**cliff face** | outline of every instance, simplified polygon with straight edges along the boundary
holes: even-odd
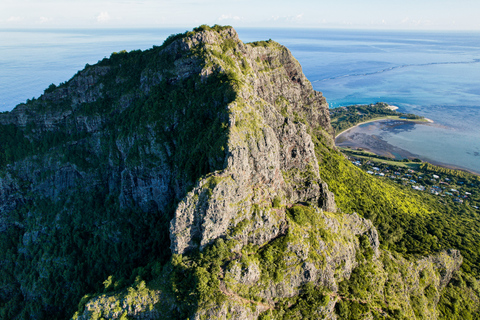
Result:
[[[375,305],[380,296],[404,315],[414,315],[418,304],[425,303],[422,315],[435,318],[439,294],[461,264],[461,257],[456,250],[413,261],[380,249],[377,231],[370,221],[353,214],[345,214],[337,210],[334,198],[319,173],[318,146],[333,146],[328,106],[322,94],[314,90],[288,49],[272,41],[243,44],[233,28],[198,28],[181,36],[170,37],[163,45],[144,52],[119,53],[79,72],[65,84],[47,89],[43,96],[0,116],[1,132],[11,139],[0,142],[4,152],[0,160],[0,231],[2,248],[2,268],[8,271],[1,278],[0,297],[4,314],[37,318],[64,318],[74,314],[76,301],[81,301],[74,318],[211,318],[254,319],[260,316],[287,317],[302,314],[301,301],[312,301],[310,313],[316,318],[342,318],[342,295],[355,289],[352,281],[369,274],[363,285],[379,288],[378,292],[362,292],[361,301],[372,306],[364,314],[365,318],[388,312]],[[427,287],[432,297],[425,299]]]
[[[243,244],[251,243],[260,246],[284,233],[286,226],[285,213],[269,208],[276,197],[282,204],[311,203],[331,212],[335,211],[334,197],[320,179],[314,145],[308,131],[308,124],[331,132],[326,102],[320,93],[314,91],[302,72],[300,66],[287,49],[274,43],[263,46],[244,45],[238,38],[232,28],[214,36],[199,34],[186,41],[189,47],[203,45],[212,64],[201,71],[202,76],[211,74],[215,68],[222,68],[238,76],[236,82],[237,98],[226,106],[228,113],[228,140],[226,146],[226,168],[203,178],[193,190],[179,204],[170,228],[173,253],[184,253],[189,250],[209,244],[243,221],[251,221],[244,231]],[[232,58],[230,65],[215,56],[217,52]],[[292,118],[293,113],[310,121],[305,124]],[[221,43],[230,43],[232,48],[226,52],[222,52]],[[256,207],[265,207],[260,216],[253,216]]]

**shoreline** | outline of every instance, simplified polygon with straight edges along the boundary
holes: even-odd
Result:
[[[335,140],[343,134],[354,128],[367,123],[385,120],[392,120],[405,121],[419,123],[434,123],[434,121],[430,119],[426,118],[420,119],[406,119],[396,118],[389,116],[385,116],[387,117],[383,117],[371,119],[357,124],[344,130],[337,133],[339,134],[335,133],[334,141]],[[398,108],[399,107],[391,106],[392,107]],[[421,121],[424,120],[426,121]]]
[[[358,148],[352,147],[338,146],[337,139],[341,137],[341,135],[358,126],[367,123],[376,122],[386,120],[398,120],[411,122],[424,123],[433,123],[432,119],[423,118],[427,121],[420,121],[413,119],[395,119],[385,117],[381,118],[373,119],[359,123],[351,127],[344,130],[334,137],[334,139],[336,148],[350,148],[351,150],[355,150]],[[414,157],[419,159],[423,162],[429,163],[436,166],[466,172],[480,177],[480,172],[460,166],[454,164],[444,163],[440,161],[434,160],[424,156],[418,155]],[[380,153],[375,150],[371,148],[362,146],[361,150],[372,153],[372,157],[379,156],[384,156],[388,157],[388,155]],[[403,155],[408,159],[412,160],[414,158],[408,155],[407,155]],[[396,161],[394,156],[391,161]],[[384,150],[388,153],[392,150]],[[410,153],[406,150],[403,150],[408,153]],[[378,161],[382,161],[380,158]]]

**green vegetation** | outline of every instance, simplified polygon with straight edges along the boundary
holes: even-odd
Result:
[[[292,250],[292,245],[314,246],[321,239],[327,239],[319,213],[312,207],[298,205],[288,209],[288,218],[291,223],[297,224],[299,228],[291,228],[286,233],[260,247],[249,245],[243,246],[239,252],[239,242],[230,237],[217,239],[212,245],[208,246],[201,252],[193,252],[186,255],[174,255],[170,264],[164,269],[169,273],[168,282],[164,284],[163,290],[174,294],[178,313],[173,317],[180,319],[188,317],[193,310],[208,310],[216,308],[226,302],[228,297],[233,295],[254,310],[259,306],[269,305],[260,293],[274,284],[289,283],[289,267],[298,266],[303,264],[296,254]],[[300,295],[290,298],[281,299],[275,304],[275,308],[261,315],[261,319],[292,319],[309,318],[314,319],[318,308],[327,305],[330,299],[330,290],[309,282],[302,287]],[[260,278],[253,283],[246,284],[238,281],[237,277],[247,271],[260,269]],[[239,228],[249,224],[249,220],[244,220],[237,224]],[[310,231],[311,235],[305,243],[305,237]],[[235,237],[235,230],[229,235]],[[261,209],[253,208],[253,212]],[[220,282],[224,282],[224,286],[220,286]],[[267,210],[271,208],[261,208]]]
[[[187,256],[177,255],[173,256],[171,262],[173,268],[170,274],[169,282],[167,290],[171,290],[174,296],[177,306],[178,314],[173,318],[178,318],[183,319],[188,317],[192,311],[199,307],[207,307],[211,305],[219,305],[225,299],[225,295],[219,290],[220,272],[220,268],[226,261],[231,260],[234,254],[230,249],[233,243],[225,243],[222,239],[218,239],[216,242],[202,253],[196,252]]]
[[[439,295],[440,299],[438,307],[442,319],[472,319],[478,317],[479,307],[478,298],[479,294],[478,285],[473,278],[479,276],[480,255],[476,249],[480,244],[480,219],[478,187],[480,183],[480,177],[466,172],[439,167],[417,161],[396,161],[361,151],[343,149],[361,168],[357,168],[338,153],[317,142],[317,156],[321,159],[320,164],[321,175],[335,194],[337,205],[346,212],[356,212],[372,220],[379,233],[381,245],[384,249],[399,253],[408,258],[424,256],[450,248],[459,249],[463,257],[462,271],[455,275],[453,280],[442,293],[430,293],[425,286],[425,293],[429,300]],[[365,314],[371,306],[353,301],[344,301],[336,305],[336,312],[344,319],[356,319],[361,314]],[[429,192],[429,188],[435,186],[442,191],[440,181],[452,189],[456,188],[469,195],[469,200],[459,204],[454,197],[440,197]],[[366,277],[362,266],[354,270],[351,279],[343,285],[354,291],[361,286],[355,282]],[[338,130],[343,130],[363,120],[351,121],[351,117],[342,118],[339,113],[335,116]],[[423,184],[427,192],[412,191],[409,184],[410,180]],[[381,172],[385,173],[386,177],[373,176],[361,171],[371,169],[375,166]],[[393,309],[387,313],[392,317],[401,318],[402,312],[398,309]],[[420,309],[415,309],[415,317],[426,317]],[[389,178],[398,174],[400,176],[407,175],[408,179]],[[419,304],[423,298],[417,297]],[[357,273],[362,273],[361,277],[357,277]],[[344,288],[343,294],[349,293]],[[469,279],[466,283],[463,278]]]
[[[211,27],[207,25],[202,25],[193,29],[193,31],[186,31],[183,33],[169,35],[160,48],[161,49],[165,48],[166,47],[176,40],[191,36],[195,34],[200,32],[214,30],[212,31],[220,32],[227,29],[231,28],[231,26],[221,26],[217,24],[212,27]]]
[[[358,150],[347,148],[339,147],[338,149],[344,154],[353,158],[361,160],[370,161],[381,163],[394,166],[399,167],[414,169],[418,169],[421,163],[417,161],[406,159],[398,160],[390,158],[385,156],[377,155],[371,152],[357,149]]]
[[[206,31],[220,32],[229,27],[203,25],[191,31],[169,37],[162,46],[146,51],[121,51],[78,73],[77,78],[102,74],[96,101],[80,103],[73,108],[71,98],[34,99],[26,103],[30,111],[45,117],[71,112],[71,116],[47,126],[30,119],[24,127],[0,124],[0,181],[12,193],[0,196],[7,200],[14,196],[20,198],[8,208],[8,216],[0,216],[0,318],[63,319],[87,314],[93,319],[113,317],[127,320],[128,310],[138,307],[177,319],[186,319],[198,311],[200,318],[207,319],[211,311],[227,305],[227,317],[235,304],[260,314],[259,319],[319,319],[332,307],[340,319],[383,318],[429,318],[437,314],[446,319],[478,319],[480,258],[480,213],[471,206],[454,204],[385,179],[377,179],[351,164],[345,157],[331,146],[331,140],[321,128],[310,128],[322,179],[334,193],[340,213],[323,212],[316,204],[289,204],[281,195],[250,205],[248,214],[237,223],[231,218],[229,230],[204,248],[182,255],[171,255],[169,232],[170,222],[178,203],[199,179],[205,179],[205,194],[209,196],[223,178],[208,174],[224,168],[227,153],[229,111],[241,113],[233,130],[237,139],[262,137],[257,113],[247,109],[237,94],[244,75],[251,71],[233,40],[226,40],[211,50],[201,45],[188,52],[164,52],[174,41]],[[350,107],[338,111],[332,116],[336,130],[381,115],[400,116],[382,104]],[[146,179],[167,179],[164,206],[152,203],[139,208],[126,183],[141,185]],[[416,273],[418,259],[433,254],[440,260],[453,263],[444,249],[458,248],[464,259],[462,268],[444,290],[437,290],[436,277],[443,277],[448,268],[424,261],[421,272]],[[479,181],[467,174],[415,162],[416,169],[427,177],[441,173],[457,186],[476,188]],[[378,251],[359,227],[355,232],[342,226],[359,217],[346,215],[354,212],[372,221],[378,232],[382,251]],[[317,173],[312,166],[302,171],[295,168],[282,172],[285,182],[302,180],[302,188],[309,188]],[[255,228],[271,217],[282,223],[274,237],[257,245],[245,242],[263,235]],[[56,173],[70,167],[80,178],[60,177],[64,188],[42,195],[42,188],[49,190]],[[282,115],[298,123],[308,124],[300,113],[290,112],[286,99],[278,98],[277,103]],[[182,75],[183,62],[194,70],[209,67],[209,75]],[[44,93],[52,96],[74,83],[75,78],[58,86],[51,85]],[[336,278],[311,281],[313,269]],[[270,40],[250,44],[267,48],[275,44]],[[326,284],[339,283],[338,292]],[[153,177],[147,173],[154,169],[161,173]],[[347,253],[343,255],[337,252],[343,244]]]
[[[439,204],[453,206],[458,210],[466,212],[480,212],[480,194],[477,192],[480,185],[480,177],[464,171],[451,169],[435,166],[425,162],[384,160],[384,157],[378,156],[368,153],[355,151],[343,148],[342,152],[349,156],[350,161],[363,170],[379,178],[399,184],[401,188],[406,187],[411,187],[421,192],[432,194]]]
[[[208,77],[193,76],[179,79],[173,74],[175,57],[162,51],[169,43],[182,36],[173,36],[162,46],[146,51],[119,52],[78,73],[77,77],[108,67],[108,72],[102,76],[101,97],[94,102],[80,104],[73,112],[72,116],[56,123],[50,128],[43,127],[41,122],[30,121],[24,128],[11,125],[0,125],[0,165],[2,177],[17,179],[23,183],[16,188],[25,203],[19,203],[2,223],[7,230],[0,232],[2,271],[0,275],[0,293],[0,319],[33,318],[65,319],[72,315],[77,301],[87,293],[103,292],[103,282],[111,276],[116,280],[107,289],[120,290],[140,279],[148,282],[155,274],[153,266],[165,264],[170,258],[169,224],[177,203],[199,178],[224,166],[228,116],[227,105],[237,97],[228,73],[216,71]],[[121,190],[119,173],[126,169],[137,175],[133,179],[143,179],[142,172],[160,166],[166,167],[172,174],[168,177],[167,186],[171,195],[164,207],[159,208],[154,203],[146,209],[134,206],[127,193],[124,205],[120,204]],[[48,182],[55,170],[51,163],[74,167],[84,178],[75,180],[76,188],[47,199],[37,191],[30,192],[31,181],[24,181],[10,169],[9,164],[19,164],[23,159],[28,162],[19,165],[27,172],[39,164],[43,166],[38,178]],[[27,102],[30,113],[59,113],[72,109],[67,100],[44,101],[40,99]],[[149,91],[142,89],[142,74],[158,69],[161,80],[157,83],[148,83]],[[76,117],[88,117],[100,125],[94,134],[76,122]],[[46,93],[69,86],[74,79],[56,88],[50,86]],[[24,300],[24,290],[33,296]],[[207,30],[202,26],[196,32]],[[225,27],[212,27],[221,31]],[[123,107],[127,99],[129,108]],[[187,58],[192,53],[184,52]],[[206,54],[200,50],[196,54]]]
[[[380,241],[383,248],[409,255],[427,255],[442,249],[455,248],[459,249],[464,257],[463,270],[474,275],[479,275],[480,255],[474,248],[480,245],[480,214],[472,208],[465,207],[459,208],[441,203],[433,196],[429,194],[416,192],[410,188],[405,188],[387,180],[380,180],[360,170],[347,161],[340,153],[317,146],[317,151],[322,160],[320,164],[321,176],[328,183],[330,190],[335,193],[337,205],[345,212],[356,212],[367,218],[371,219],[380,233]]]
[[[16,285],[35,294],[35,299],[23,300],[21,290],[11,292],[10,299],[2,301],[0,315],[2,319],[12,319],[17,315],[22,318],[28,318],[33,315],[40,318],[66,318],[72,315],[72,309],[61,309],[55,306],[73,306],[71,301],[77,301],[87,292],[101,291],[102,283],[109,275],[114,275],[115,281],[114,287],[119,288],[132,283],[138,275],[148,280],[149,269],[154,261],[165,263],[168,258],[168,230],[169,216],[161,212],[146,213],[137,208],[120,210],[114,198],[103,189],[96,189],[89,192],[78,191],[72,195],[54,202],[47,199],[35,199],[28,205],[11,213],[12,217],[24,223],[25,229],[9,228],[6,233],[0,233],[0,258],[3,262],[0,277],[2,285]],[[50,306],[56,309],[44,310],[42,305]],[[51,294],[44,294],[46,289]]]
[[[309,282],[303,286],[299,294],[291,298],[280,299],[276,304],[275,309],[263,313],[259,319],[263,320],[266,319],[282,319],[286,320],[295,319],[319,319],[319,311],[326,306],[330,301],[330,294],[329,290],[315,285]]]
[[[387,104],[381,102],[369,105],[359,105],[335,108],[336,109],[330,109],[331,124],[337,134],[364,121],[384,118],[401,119],[401,118],[413,120],[424,120],[424,118],[413,114],[405,114],[389,109]]]
[[[249,43],[251,45],[255,47],[264,47],[266,48],[272,45],[272,44],[274,45],[277,43],[270,39],[266,41],[256,41]]]

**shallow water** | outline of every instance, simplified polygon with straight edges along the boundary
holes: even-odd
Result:
[[[417,158],[434,163],[449,165],[470,170],[480,174],[480,147],[478,134],[465,133],[451,127],[445,127],[435,123],[416,123],[405,121],[383,120],[363,124],[346,131],[337,137],[336,142],[338,146],[367,149],[375,153],[400,159],[407,158]]]
[[[382,138],[389,143],[424,158],[468,168],[480,172],[480,131],[478,126],[480,119],[480,33],[458,32],[417,32],[338,30],[320,30],[238,29],[239,37],[245,42],[272,39],[288,47],[302,65],[304,72],[316,90],[323,92],[331,107],[355,104],[368,104],[382,101],[399,107],[399,111],[416,113],[434,120],[437,126],[414,125],[410,130],[384,130]],[[0,30],[0,111],[11,110],[15,105],[33,97],[37,97],[52,83],[58,84],[68,80],[87,63],[93,64],[115,51],[140,49],[144,50],[160,44],[169,34],[186,31],[181,29],[143,30],[70,30],[24,31]]]

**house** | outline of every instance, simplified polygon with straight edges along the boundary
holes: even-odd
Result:
[[[435,179],[439,179],[439,176],[434,174],[432,177]]]

